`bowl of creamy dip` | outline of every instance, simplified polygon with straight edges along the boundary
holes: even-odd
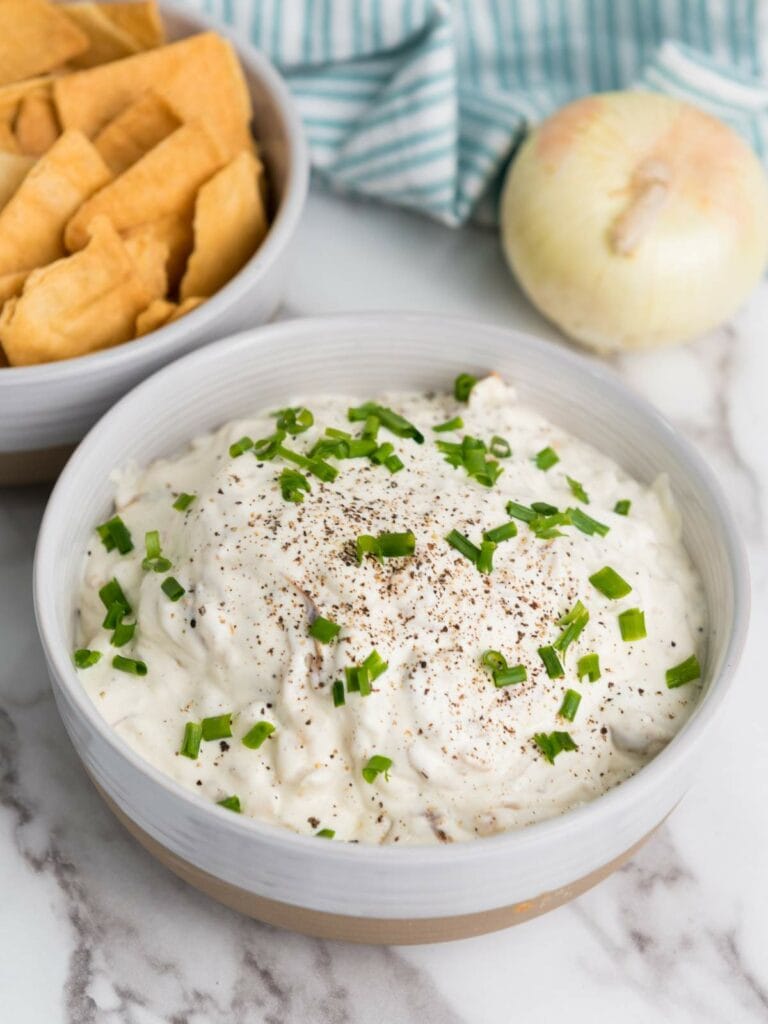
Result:
[[[599,364],[528,336],[464,320],[406,314],[332,317],[284,323],[238,335],[175,363],[139,386],[102,419],[77,450],[52,494],[40,534],[35,573],[36,612],[58,706],[85,768],[115,813],[150,851],[193,885],[255,917],[313,934],[371,942],[422,942],[478,934],[532,917],[582,892],[624,861],[667,816],[693,780],[706,737],[734,675],[748,616],[747,574],[737,528],[706,466],[654,411]]]

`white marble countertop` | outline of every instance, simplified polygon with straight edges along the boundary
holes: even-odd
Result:
[[[735,502],[753,556],[754,626],[736,689],[697,785],[659,833],[626,868],[571,905],[507,932],[443,946],[387,949],[335,945],[273,930],[228,911],[186,887],[133,842],[105,809],[80,767],[55,711],[33,622],[30,571],[35,536],[46,497],[44,488],[0,492],[0,1020],[15,1024],[240,1024],[491,1024],[595,1021],[747,1024],[768,1019],[768,840],[766,675],[760,643],[768,614],[766,516],[768,493],[768,351],[763,323],[768,316],[768,283],[733,323],[689,347],[615,360],[620,374],[655,403],[702,449]],[[471,230],[453,232],[404,213],[313,193],[301,232],[298,259],[283,313],[293,315],[353,309],[422,309],[469,314],[555,337],[519,295],[504,266],[494,233]]]

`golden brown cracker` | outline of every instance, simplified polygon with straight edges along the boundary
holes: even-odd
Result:
[[[162,98],[150,90],[121,112],[94,137],[94,145],[114,174],[120,174],[180,126],[181,122]]]
[[[164,29],[158,5],[155,0],[129,0],[129,2],[101,3],[96,4],[112,22],[132,37],[140,49],[145,50],[161,46],[165,41]]]
[[[0,307],[7,300],[19,294],[22,290],[24,284],[30,272],[28,271],[20,271],[0,276]]]
[[[59,7],[44,0],[0,0],[0,85],[19,81],[45,72],[66,62],[86,50],[89,45],[88,37]]]
[[[62,9],[89,38],[89,46],[84,52],[70,59],[69,63],[72,68],[90,68],[135,54],[142,49],[131,35],[109,18],[102,5],[87,2],[67,3]]]
[[[35,158],[21,154],[0,152],[0,210],[17,190],[31,168],[36,163]]]
[[[179,319],[206,301],[204,297],[192,296],[180,303],[176,303],[165,299],[155,299],[138,317],[136,323],[136,336],[139,337],[147,334]]]
[[[47,152],[59,136],[60,131],[54,106],[51,99],[39,93],[32,93],[21,101],[14,124],[14,132],[21,152],[33,156],[39,156]]]
[[[192,209],[183,215],[169,215],[152,222],[130,229],[123,234],[127,240],[136,232],[140,233],[149,232],[157,239],[167,245],[168,255],[166,267],[169,291],[174,291],[178,286],[185,271],[188,258],[192,250],[194,240],[192,222]]]
[[[136,230],[128,237],[123,239],[127,251],[133,262],[137,272],[143,279],[150,294],[154,297],[160,297],[165,295],[168,289],[168,280],[166,268],[169,254],[168,245],[157,237],[151,230]]]

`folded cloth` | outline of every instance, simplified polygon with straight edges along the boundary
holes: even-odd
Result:
[[[314,170],[333,187],[416,209],[454,227],[473,215],[493,218],[502,172],[527,128],[569,100],[588,93],[631,87],[662,91],[694,103],[726,121],[746,137],[764,159],[768,153],[768,86],[762,78],[766,55],[760,51],[768,17],[759,0],[303,0],[186,0],[187,4],[225,21],[270,57],[286,76],[305,124]]]

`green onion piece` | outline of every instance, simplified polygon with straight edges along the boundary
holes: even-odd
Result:
[[[241,802],[238,795],[231,795],[217,802],[217,805],[236,813],[242,813]]]
[[[463,420],[459,415],[445,422],[432,427],[432,430],[437,433],[441,433],[458,430],[463,428],[464,424]]]
[[[383,560],[378,539],[370,535],[359,535],[356,539],[356,555],[358,564],[362,564],[366,554],[373,554],[383,565]]]
[[[486,574],[490,574],[493,569],[493,556],[497,545],[492,541],[486,539],[481,542],[480,551],[476,565],[479,572]]]
[[[232,736],[231,724],[232,718],[232,712],[210,717],[204,718],[201,723],[202,731],[202,739],[205,741],[210,741],[227,738]]]
[[[565,673],[562,664],[554,647],[550,646],[544,646],[538,649],[538,653],[543,663],[548,676],[551,678],[562,678]]]
[[[132,609],[120,585],[117,580],[114,578],[99,590],[99,597],[109,612],[114,605],[119,605],[123,610],[125,614],[130,614]]]
[[[367,670],[363,667],[353,666],[349,666],[344,668],[347,687],[347,692],[357,692],[367,696],[370,691],[370,682]]]
[[[451,530],[449,534],[445,536],[446,541],[461,554],[477,566],[481,553],[480,549],[467,538],[456,530]]]
[[[180,511],[184,511],[193,503],[197,496],[198,495],[182,492],[173,503],[172,507],[176,510]]]
[[[700,664],[695,654],[693,654],[683,662],[666,671],[666,684],[668,688],[676,688],[698,679],[702,676]]]
[[[330,620],[319,615],[311,624],[309,628],[309,635],[323,644],[327,644],[336,638],[340,631],[341,627]]]
[[[278,430],[282,430],[293,436],[299,435],[309,429],[314,423],[314,416],[307,408],[285,408],[276,413],[277,419],[276,425]]]
[[[133,550],[134,546],[130,532],[120,517],[116,515],[106,522],[96,527],[98,533],[107,551],[117,548],[120,554],[126,554]]]
[[[261,461],[271,461],[280,453],[282,442],[285,438],[285,431],[277,430],[274,434],[256,441],[252,445],[253,453],[256,458]]]
[[[579,500],[586,504],[590,503],[589,497],[582,484],[570,476],[566,475],[566,480],[573,495]]]
[[[546,516],[557,515],[559,511],[558,507],[546,502],[541,501],[531,502],[531,508],[540,516]]]
[[[570,688],[566,690],[562,704],[559,710],[559,715],[567,720],[572,722],[575,717],[582,698],[580,693]]]
[[[579,658],[577,665],[577,675],[580,681],[585,675],[592,684],[601,678],[601,672],[599,662],[599,657],[597,653],[591,653]]]
[[[276,729],[275,725],[267,721],[262,720],[253,725],[249,731],[243,736],[242,741],[243,745],[250,749],[258,749]]]
[[[162,555],[159,531],[153,530],[145,533],[145,540],[146,556],[142,562],[142,567],[145,571],[166,572],[172,565],[170,561]]]
[[[466,373],[462,373],[455,378],[454,385],[454,396],[458,402],[467,402],[471,392],[477,383],[477,378],[472,375]]]
[[[556,756],[563,751],[574,751],[579,749],[568,732],[555,731],[548,734],[544,733],[539,733],[534,735],[533,740],[545,758],[549,763],[554,765]]]
[[[446,461],[455,468],[463,468],[468,475],[484,486],[491,487],[503,472],[503,468],[495,461],[487,457],[487,446],[481,439],[466,435],[462,440],[461,444],[451,442],[437,441],[435,445],[444,456]]]
[[[538,539],[550,539],[564,535],[557,527],[563,525],[571,525],[571,518],[569,512],[555,512],[554,514],[548,515],[539,515],[529,523],[529,527]]]
[[[508,441],[504,438],[498,435],[494,435],[491,440],[489,446],[490,453],[497,458],[507,458],[511,456],[512,452]]]
[[[302,503],[304,499],[304,492],[311,492],[311,487],[306,477],[301,473],[295,470],[284,468],[279,475],[278,481],[283,499],[293,503]]]
[[[200,747],[203,733],[203,728],[201,723],[195,722],[186,722],[181,746],[179,753],[184,756],[194,760],[199,756]]]
[[[118,670],[141,677],[146,676],[148,671],[146,663],[143,661],[117,655],[112,658],[112,666]]]
[[[385,780],[389,780],[389,770],[393,767],[393,762],[390,758],[380,755],[373,755],[362,770],[362,775],[365,781],[372,785],[378,775],[383,773]]]
[[[374,649],[364,661],[362,666],[366,671],[371,681],[374,681],[388,669],[388,663],[384,661],[375,649]]]
[[[229,447],[229,456],[232,458],[237,458],[254,447],[254,442],[249,436],[243,436]]]
[[[560,461],[559,457],[552,447],[546,447],[538,452],[533,460],[538,468],[543,471],[547,471],[553,466]]]
[[[609,566],[605,566],[600,570],[589,577],[589,580],[598,591],[608,598],[614,600],[620,599],[628,595],[632,591],[632,587],[613,569]]]
[[[631,508],[631,501],[628,499],[622,499],[617,501],[614,507],[614,512],[624,516],[628,516]]]
[[[345,697],[344,684],[342,680],[336,680],[332,685],[332,698],[334,707],[339,707],[345,705]]]
[[[424,440],[423,434],[411,423],[394,411],[385,407],[370,402],[358,407],[348,409],[348,417],[350,421],[366,421],[370,415],[374,415],[379,419],[381,426],[400,437],[413,439],[417,444],[422,444]]]
[[[527,670],[524,665],[520,664],[519,665],[507,667],[493,671],[493,680],[496,687],[501,688],[510,685],[521,683],[527,681]]]
[[[645,621],[644,612],[637,608],[631,608],[619,614],[618,618],[622,639],[627,642],[637,641],[647,636]]]
[[[577,639],[589,621],[589,612],[581,601],[577,601],[572,609],[558,620],[558,624],[565,627],[553,645],[555,649],[564,652]]]
[[[349,440],[353,437],[349,432],[330,427],[326,427],[325,432],[326,436],[339,440]]]
[[[374,414],[371,414],[366,417],[362,431],[362,437],[376,440],[381,424],[379,417]]]
[[[598,534],[604,536],[608,533],[610,528],[606,525],[596,520],[585,513],[580,509],[574,507],[566,509],[571,519],[571,523],[584,533],[588,535]]]
[[[529,507],[514,501],[509,501],[506,506],[506,511],[511,517],[527,523],[531,522],[537,518],[537,514],[533,509]]]
[[[394,454],[385,459],[384,464],[391,474],[398,472],[404,468],[404,464],[398,455]]]
[[[323,838],[328,839],[334,839],[335,835],[335,830],[328,828],[324,828],[315,833],[315,837]]]
[[[378,465],[384,464],[389,457],[394,453],[394,446],[389,442],[385,442],[380,445],[371,453],[370,458],[371,462]]]
[[[408,531],[400,533],[381,533],[378,538],[379,548],[381,556],[385,558],[396,557],[406,557],[411,556],[415,553],[416,543],[414,532]]]
[[[102,653],[95,650],[83,649],[79,649],[74,652],[73,658],[75,666],[80,669],[88,668],[96,664],[102,658]]]
[[[136,627],[136,623],[129,623],[117,622],[110,641],[113,646],[118,647],[123,646],[133,638]]]
[[[376,440],[372,438],[351,439],[347,444],[347,451],[346,458],[354,458],[369,457],[377,450],[378,446]]]
[[[283,444],[278,445],[275,454],[303,468],[309,469],[311,460],[307,457],[299,453],[285,447]]]
[[[515,522],[511,521],[484,532],[483,536],[485,540],[492,542],[496,544],[517,536],[518,530]]]
[[[499,651],[493,650],[486,650],[481,657],[481,662],[483,666],[495,671],[499,671],[507,668],[507,662],[504,656]]]
[[[312,458],[307,467],[311,473],[323,482],[333,482],[338,476],[338,470],[322,459],[318,458]]]
[[[186,593],[185,589],[174,577],[170,576],[161,583],[161,589],[171,601],[176,602]]]
[[[102,623],[103,628],[108,629],[115,629],[121,622],[126,613],[124,607],[118,603],[114,603],[109,609]]]

